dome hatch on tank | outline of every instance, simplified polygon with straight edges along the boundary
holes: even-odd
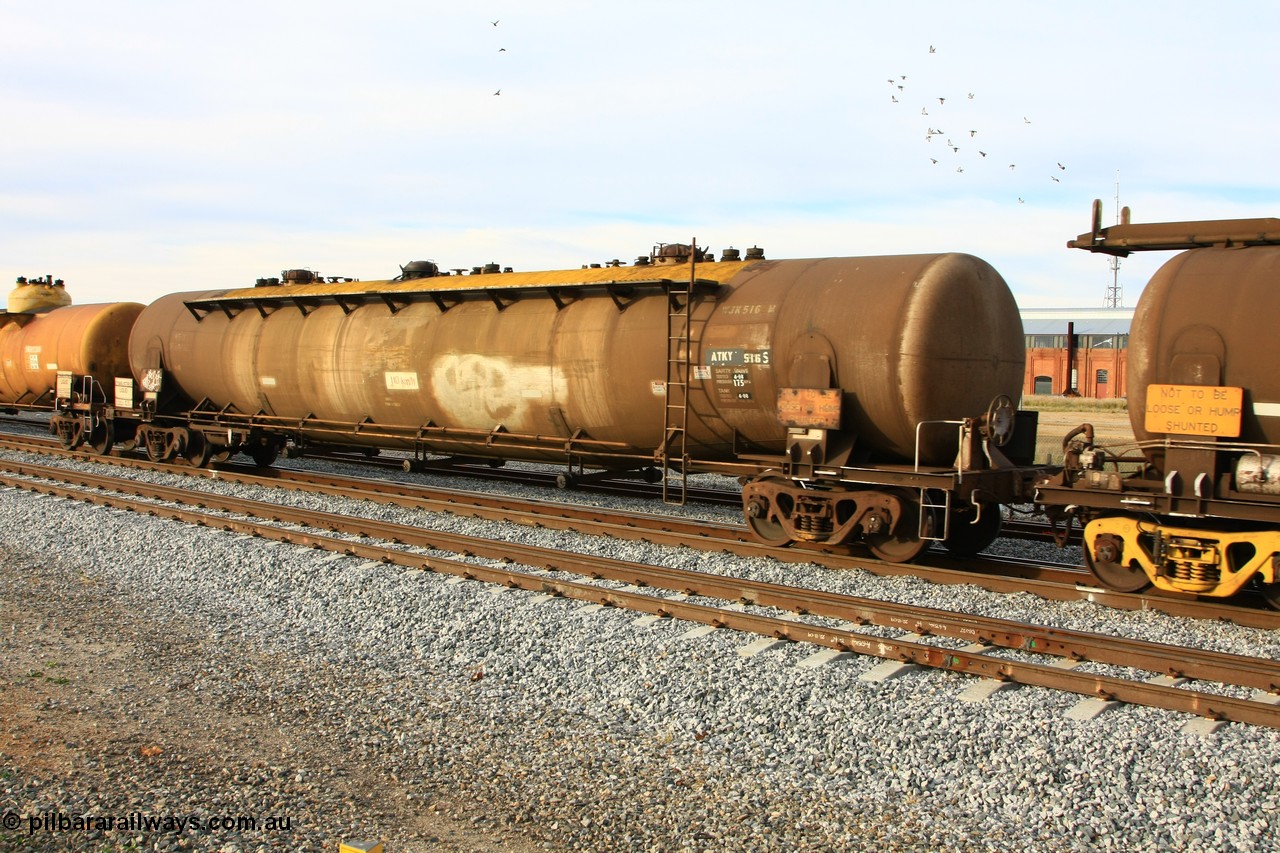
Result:
[[[41,313],[71,305],[72,301],[61,279],[55,279],[51,275],[36,279],[18,278],[14,290],[9,293],[6,310],[10,313]]]

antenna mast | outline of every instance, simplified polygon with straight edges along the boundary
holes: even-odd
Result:
[[[1120,264],[1120,257],[1116,255],[1111,255],[1108,262],[1112,272],[1112,280],[1106,289],[1105,307],[1110,308],[1123,307],[1122,287],[1118,280],[1118,271]],[[1118,169],[1117,171],[1115,203],[1116,217],[1116,225],[1121,223]]]

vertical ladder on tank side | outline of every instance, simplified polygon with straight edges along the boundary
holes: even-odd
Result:
[[[694,282],[696,278],[696,238],[690,245],[690,277],[687,287],[681,282],[673,281],[669,284],[667,307],[667,354],[663,438],[660,455],[663,500],[665,504],[685,505],[687,498],[687,436],[690,371],[690,338]]]

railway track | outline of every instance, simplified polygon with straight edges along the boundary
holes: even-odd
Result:
[[[789,563],[813,563],[834,569],[862,569],[883,576],[913,576],[941,584],[973,584],[995,592],[1027,592],[1049,600],[1085,600],[1119,609],[1160,611],[1189,618],[1220,619],[1258,628],[1280,628],[1280,613],[1256,606],[1200,600],[1161,593],[1119,593],[1096,587],[1091,576],[1080,567],[989,556],[961,559],[934,549],[914,563],[884,563],[850,548],[808,547],[798,544],[781,549],[763,545],[752,538],[744,525],[678,517],[667,513],[635,513],[548,500],[534,500],[397,481],[326,474],[320,472],[226,464],[213,469],[157,464],[139,457],[104,457],[62,450],[55,442],[43,438],[2,436],[0,447],[87,459],[110,465],[133,467],[256,486],[319,493],[470,517],[505,521],[526,526],[570,530],[619,539],[726,552],[747,557],[767,557]]]
[[[514,483],[550,489],[575,490],[591,493],[633,497],[656,502],[661,500],[661,487],[642,479],[612,479],[586,480],[567,486],[564,473],[507,467],[492,460],[445,460],[422,463],[408,457],[335,450],[305,450],[292,457],[354,466],[358,469],[374,469],[430,474],[434,476],[467,478],[502,483]],[[1053,531],[1047,522],[1035,519],[1006,517],[1002,526],[1001,537],[1049,542],[1055,541]],[[740,507],[742,502],[740,491],[736,490],[690,486],[687,491],[688,501],[708,505]],[[1067,544],[1078,545],[1081,538],[1078,528],[1068,532]]]
[[[485,460],[451,460],[422,464],[403,456],[331,451],[302,452],[293,457],[352,466],[358,470],[376,470],[420,473],[443,477],[458,477],[495,483],[518,484],[565,491],[563,472],[508,467]],[[661,500],[661,488],[652,483],[633,479],[603,479],[581,482],[571,488],[585,493],[632,497],[657,503]],[[1046,521],[1006,516],[1001,531],[1002,538],[1049,542],[1053,541],[1053,533]],[[686,490],[689,501],[693,503],[741,508],[741,493],[736,490],[691,486]],[[0,447],[14,440],[41,454],[62,451],[55,441],[29,436],[0,436]],[[0,416],[0,424],[9,423],[40,428],[40,422],[29,418]],[[1081,531],[1073,529],[1068,538],[1068,544],[1079,545]]]
[[[605,479],[569,482],[564,473],[507,467],[482,460],[472,461],[442,461],[438,463],[415,464],[410,458],[345,452],[315,452],[305,451],[298,458],[352,465],[362,468],[371,468],[467,478],[507,483],[516,483],[565,490],[582,490],[587,492],[661,500],[661,487],[647,481],[634,479]],[[687,498],[693,502],[736,507],[742,505],[740,492],[726,489],[690,487],[687,491]]]
[[[466,462],[451,462],[425,466],[408,464],[410,459],[346,452],[303,452],[299,458],[346,464],[362,468],[427,472],[435,475],[466,477],[481,480],[564,489],[563,475],[552,472],[496,466],[484,461]],[[661,500],[661,488],[651,483],[635,480],[612,480],[607,479],[578,484],[574,488],[594,493],[636,497],[657,502]],[[1054,540],[1052,528],[1046,521],[1006,516],[1001,529],[1001,537],[1050,542]],[[738,490],[690,487],[687,494],[691,502],[715,505],[741,507],[742,500]],[[1078,545],[1081,539],[1079,529],[1069,531],[1067,544]]]
[[[37,493],[75,499],[411,568],[453,575],[564,598],[751,633],[777,642],[804,642],[840,653],[865,654],[896,662],[961,672],[1009,683],[1040,686],[1104,700],[1161,707],[1214,719],[1280,728],[1280,710],[1268,695],[1246,698],[1231,694],[1233,689],[1250,689],[1266,694],[1280,689],[1280,662],[1026,624],[681,569],[661,567],[504,541],[500,542],[371,519],[301,509],[53,467],[6,463],[0,483]],[[1132,678],[1073,669],[1082,661],[1143,672],[1155,678]],[[449,558],[414,552],[406,548],[453,552],[469,559]],[[1182,687],[1188,678],[1210,687],[1211,692]]]

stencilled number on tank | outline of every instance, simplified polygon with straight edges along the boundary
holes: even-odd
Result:
[[[715,384],[717,397],[722,405],[750,404],[754,399],[754,385],[753,372],[758,369],[758,364],[751,364],[747,366],[729,366],[716,365],[711,368]],[[743,365],[743,359],[739,358],[735,359],[736,365]]]

